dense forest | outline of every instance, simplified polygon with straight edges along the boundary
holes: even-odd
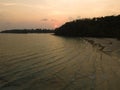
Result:
[[[54,33],[54,30],[46,29],[15,29],[11,30],[7,30],[0,32],[3,33],[16,33],[20,34],[21,33],[22,34],[23,33],[27,34],[25,33]]]
[[[67,36],[74,36],[89,37],[109,37],[116,38],[120,38],[120,15],[116,15],[118,16],[110,16],[100,17],[89,19],[90,18],[81,19],[70,22],[65,23],[65,24],[60,27],[55,29],[55,33],[56,35]]]

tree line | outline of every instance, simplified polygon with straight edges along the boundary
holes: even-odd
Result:
[[[54,31],[55,30],[45,29],[14,29],[10,30],[5,30],[0,33],[20,33],[18,34],[22,33],[26,33],[24,34],[29,33],[53,33]]]
[[[105,37],[120,38],[120,15],[115,16],[113,15],[111,16],[100,17],[94,18],[87,18],[71,21],[73,22],[68,22],[63,25],[60,27],[55,29],[55,33],[56,35],[67,36],[74,36],[89,37]]]

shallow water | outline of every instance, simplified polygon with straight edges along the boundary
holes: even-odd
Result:
[[[119,58],[115,58],[111,56],[106,54],[98,49],[82,38],[68,38],[55,36],[51,34],[0,34],[0,90],[103,90],[120,90],[120,63]]]

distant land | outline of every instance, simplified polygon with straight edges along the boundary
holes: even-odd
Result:
[[[88,18],[76,20],[69,22],[66,23],[60,27],[55,29],[55,34],[57,35],[64,36],[73,37],[77,36],[84,37],[105,37],[116,38],[120,38],[120,15],[115,15],[117,16],[112,15],[112,16],[99,17],[90,19],[91,18]]]
[[[34,33],[54,33],[54,30],[46,29],[14,29],[10,30],[5,30],[0,32],[3,33],[14,33],[21,34]]]
[[[117,16],[112,15],[112,16],[99,17],[91,18],[86,18],[80,19],[65,23],[65,24],[60,27],[56,28],[55,30],[47,29],[21,29],[5,30],[0,33],[19,33],[17,34],[26,33],[24,34],[31,33],[55,33],[53,34],[61,36],[74,37],[98,37],[102,38],[106,37],[111,38],[119,38],[120,40],[120,15],[115,15]]]

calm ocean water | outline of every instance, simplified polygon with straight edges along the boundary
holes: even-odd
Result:
[[[114,60],[110,58],[110,57],[94,48],[93,47],[93,46],[83,39],[81,38],[68,38],[55,36],[51,34],[0,34],[0,90],[103,90],[101,89],[108,90],[120,90],[120,85],[119,87],[120,81],[120,73],[119,71],[120,67],[117,62],[114,62]],[[111,65],[113,64],[116,66],[111,70]],[[111,71],[114,70],[115,68],[115,72]],[[111,81],[108,80],[110,79]]]

